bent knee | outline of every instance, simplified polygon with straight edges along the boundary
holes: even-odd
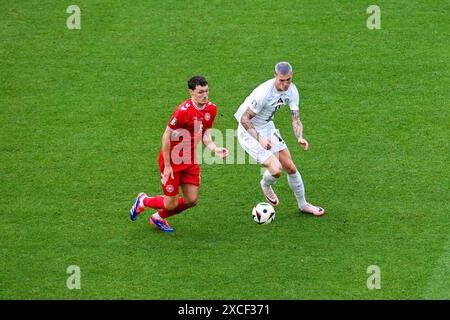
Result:
[[[282,173],[282,169],[283,169],[281,164],[279,163],[275,163],[277,164],[273,164],[269,170],[269,171],[273,177],[279,178],[280,177]]]
[[[165,209],[169,211],[174,210],[178,205],[178,198],[174,198],[176,199],[165,199],[164,204]]]
[[[168,211],[172,211],[172,210],[176,209],[176,208],[178,205],[178,203],[172,203],[165,205],[165,209]]]
[[[281,176],[283,167],[282,166],[280,162],[275,158],[272,158],[269,163],[265,163],[264,165],[271,175],[277,178],[278,178]]]
[[[198,203],[198,198],[187,198],[189,199],[184,199],[184,203],[189,207],[193,207],[197,205]]]
[[[292,174],[296,172],[297,172],[297,168],[296,168],[295,164],[292,163],[288,165],[285,168],[285,169],[288,174]]]

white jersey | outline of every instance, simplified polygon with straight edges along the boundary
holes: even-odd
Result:
[[[274,78],[267,81],[255,88],[238,109],[234,115],[239,123],[244,112],[249,108],[257,115],[250,120],[256,129],[263,127],[272,121],[277,110],[284,105],[289,105],[290,110],[299,110],[299,93],[295,85],[291,83],[287,91],[278,91],[275,87],[275,78]]]

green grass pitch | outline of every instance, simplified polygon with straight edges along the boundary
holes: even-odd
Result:
[[[0,215],[0,299],[431,299],[450,299],[449,139],[450,99],[450,33],[448,1],[375,1],[381,10],[381,29],[368,30],[368,1],[131,1],[0,1]],[[186,80],[197,73],[208,77],[211,100],[219,106],[215,127],[223,133],[238,126],[232,114],[252,89],[273,75],[273,64],[284,59],[294,65],[294,80],[301,92],[301,116],[311,149],[304,153],[295,141],[287,108],[278,111],[275,120],[304,179],[308,200],[326,208],[327,214],[320,218],[299,214],[284,173],[275,189],[282,203],[273,224],[261,227],[252,221],[251,206],[264,199],[259,187],[260,167],[250,164],[203,164],[199,206],[170,219],[177,232],[169,235],[150,228],[147,212],[136,222],[129,221],[128,212],[138,192],[161,194],[157,161],[162,133],[175,107],[187,97]],[[81,30],[69,30],[66,25],[68,5],[77,4],[81,10]],[[80,266],[81,289],[68,290],[68,266]],[[367,285],[370,265],[380,267],[381,288],[370,290]]]

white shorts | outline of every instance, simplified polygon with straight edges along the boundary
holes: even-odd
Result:
[[[270,150],[263,149],[263,148],[259,142],[249,134],[241,124],[239,124],[238,129],[238,140],[243,149],[255,160],[260,164],[262,164],[273,154],[287,148],[286,144],[280,134],[278,129],[276,129],[273,122],[269,122],[268,124],[260,128],[256,128],[257,132],[263,137],[271,141],[272,142],[272,146]]]

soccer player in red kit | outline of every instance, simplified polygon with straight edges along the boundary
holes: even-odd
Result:
[[[226,148],[217,147],[211,138],[211,130],[217,111],[216,105],[208,100],[208,82],[203,76],[195,76],[188,80],[188,88],[191,98],[182,102],[177,108],[170,120],[162,138],[162,147],[159,157],[159,166],[164,197],[160,195],[151,197],[141,191],[130,211],[130,218],[133,222],[147,207],[159,210],[150,217],[150,223],[164,232],[173,232],[174,230],[167,222],[167,218],[196,205],[198,201],[200,178],[200,168],[197,162],[196,153],[196,147],[200,141],[217,156],[223,158],[227,156],[229,152]],[[180,185],[184,196],[179,196],[179,189]]]

